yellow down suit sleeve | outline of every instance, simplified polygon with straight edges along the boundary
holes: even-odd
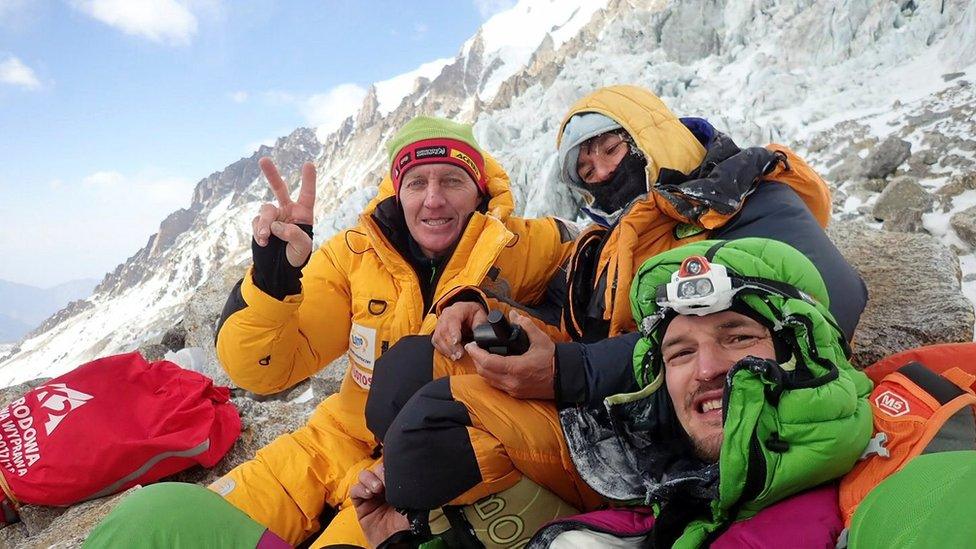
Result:
[[[250,268],[241,283],[241,294],[246,306],[228,317],[219,332],[217,340],[217,357],[233,381],[240,387],[261,394],[274,393],[288,388],[309,377],[330,363],[347,349],[351,322],[351,296],[348,276],[339,267],[328,243],[313,253],[307,266],[303,269],[302,292],[279,301],[254,285]]]

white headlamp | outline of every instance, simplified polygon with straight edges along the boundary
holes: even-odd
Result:
[[[733,283],[724,265],[711,263],[703,256],[690,256],[683,261],[680,268],[671,276],[671,282],[659,288],[656,303],[662,309],[668,308],[681,315],[692,315],[701,316],[726,310],[730,307],[737,290],[733,290]]]

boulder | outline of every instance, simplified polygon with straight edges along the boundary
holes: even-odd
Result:
[[[100,522],[129,491],[119,494],[81,503],[65,509],[25,506],[21,509],[22,522],[0,530],[0,547],[67,548],[80,547],[93,527]],[[15,543],[10,545],[3,544],[6,538]],[[23,540],[16,539],[19,535],[24,535]],[[8,538],[7,530],[13,539]]]
[[[149,362],[153,362],[163,360],[165,355],[169,350],[165,345],[158,343],[144,343],[137,348],[138,352]]]
[[[911,144],[895,136],[890,136],[873,149],[864,160],[861,166],[861,175],[868,179],[882,179],[892,174],[911,155]]]
[[[950,219],[950,224],[962,241],[972,247],[976,247],[976,206],[973,206],[956,213]]]
[[[835,222],[827,231],[839,249],[865,280],[869,293],[869,300],[856,331],[852,345],[854,353],[852,361],[858,367],[864,367],[888,355],[918,346],[947,342],[973,341],[974,305],[961,293],[960,282],[961,275],[958,258],[935,238],[930,235],[879,231],[858,222]]]
[[[159,342],[169,350],[174,352],[182,349],[186,346],[185,343],[187,332],[186,328],[181,323],[165,333]]]
[[[883,227],[887,231],[916,233],[925,231],[923,221],[923,211],[913,208],[908,208],[900,210],[889,216],[884,220]]]
[[[880,194],[872,210],[873,217],[879,220],[884,220],[903,210],[912,209],[924,212],[931,211],[935,198],[927,191],[912,177],[904,176],[894,179]]]
[[[233,287],[244,276],[246,265],[230,266],[204,283],[193,295],[185,307],[179,328],[185,330],[184,347],[198,347],[204,350],[205,358],[203,372],[214,380],[215,384],[223,386],[233,386],[232,382],[219,364],[216,356],[215,343],[215,329],[224,305]]]

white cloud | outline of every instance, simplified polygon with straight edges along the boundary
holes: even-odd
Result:
[[[515,0],[474,0],[473,2],[479,13],[483,19],[487,19],[499,12],[512,8],[516,4]]]
[[[193,182],[184,178],[154,174],[140,174],[128,176],[116,171],[99,171],[82,178],[82,188],[95,195],[100,200],[138,202],[141,208],[167,213],[180,207],[186,206],[192,192]]]
[[[83,178],[82,183],[85,187],[99,189],[110,189],[121,186],[125,183],[126,179],[121,173],[113,171],[99,171]]]
[[[425,34],[429,29],[428,25],[424,23],[416,23],[414,26],[414,30],[415,34],[421,36]]]
[[[31,90],[39,89],[42,85],[33,70],[18,59],[17,57],[11,56],[0,62],[0,82],[7,84],[18,86]]]
[[[350,83],[346,83],[335,86],[326,92],[309,95],[303,95],[281,90],[268,90],[261,93],[260,98],[272,105],[285,105],[295,107],[304,118],[306,125],[316,128],[318,139],[324,139],[328,134],[337,129],[347,117],[355,115],[361,106],[367,90],[356,84]]]
[[[316,128],[318,137],[322,139],[330,133],[338,128],[345,119],[358,111],[367,92],[360,86],[350,83],[338,85],[325,93],[312,95],[303,101],[299,108],[308,123]]]
[[[241,104],[247,101],[250,95],[245,91],[236,91],[229,94],[228,95],[233,102]]]
[[[178,45],[188,45],[197,30],[197,18],[188,8],[185,1],[179,2],[175,0],[72,0],[73,6],[94,18],[127,34],[142,37],[158,43]]]

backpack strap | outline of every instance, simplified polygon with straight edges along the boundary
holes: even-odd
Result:
[[[937,374],[930,369],[918,362],[913,361],[898,369],[898,372],[906,377],[938,401],[941,405],[945,405],[954,399],[966,393],[965,391],[944,377]]]

